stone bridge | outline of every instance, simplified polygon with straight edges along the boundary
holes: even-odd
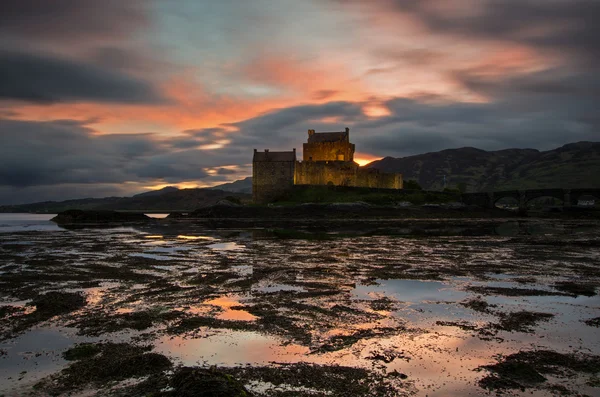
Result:
[[[576,205],[581,197],[586,196],[593,196],[598,201],[600,201],[600,188],[589,188],[587,189],[542,189],[520,190],[515,190],[480,193],[463,193],[462,198],[463,202],[468,205],[476,205],[488,208],[494,208],[498,200],[509,197],[515,199],[519,204],[519,209],[525,209],[528,202],[534,199],[542,197],[551,197],[556,198],[562,201],[565,207],[569,206]]]

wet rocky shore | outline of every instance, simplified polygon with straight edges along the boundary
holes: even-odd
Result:
[[[476,396],[488,393],[510,395],[597,395],[600,384],[600,342],[597,337],[600,314],[600,225],[596,220],[499,218],[445,219],[369,219],[351,223],[342,218],[313,222],[299,218],[283,224],[228,227],[202,221],[169,217],[101,227],[60,228],[51,232],[31,230],[0,234],[0,371],[0,395],[191,396],[210,389],[217,396],[403,396]]]

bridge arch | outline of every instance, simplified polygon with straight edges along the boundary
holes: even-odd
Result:
[[[595,205],[600,204],[600,189],[572,189],[569,193],[571,205],[578,205],[579,201],[584,198],[591,197],[595,201]]]
[[[565,189],[533,189],[524,191],[524,198],[523,203],[526,205],[533,200],[545,197],[551,197],[559,200],[564,203],[565,201]]]
[[[544,208],[549,208],[564,207],[565,203],[564,197],[553,196],[547,195],[540,195],[540,196],[528,198],[525,202],[525,208],[537,208],[539,209]]]
[[[508,208],[512,207],[513,208],[517,207],[518,208],[520,203],[519,201],[519,197],[517,197],[510,195],[506,195],[508,196],[503,196],[498,198],[494,197],[494,202],[492,203],[494,207],[499,208]]]
[[[510,199],[514,202],[516,200],[520,209],[525,209],[530,202],[537,199],[545,197],[553,198],[560,201],[563,206],[577,205],[581,197],[591,196],[596,206],[600,205],[600,188],[593,188],[589,189],[541,189],[519,190],[512,190],[492,192],[464,193],[461,195],[463,203],[469,205],[475,205],[488,208],[492,208],[496,206],[500,200],[505,200]]]
[[[506,191],[494,192],[493,195],[493,206],[497,206],[499,201],[505,199],[512,199],[516,200],[517,204],[518,205],[519,205],[521,197],[521,193],[517,190],[509,190],[511,191]]]

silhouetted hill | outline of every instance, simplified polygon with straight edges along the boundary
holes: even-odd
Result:
[[[249,201],[251,196],[245,194],[228,192],[222,190],[208,189],[182,189],[172,188],[165,191],[161,189],[159,194],[147,194],[152,192],[144,193],[130,197],[91,198],[58,202],[52,201],[20,205],[0,206],[0,212],[37,212],[56,213],[71,209],[90,210],[116,210],[165,212],[178,211],[191,211],[207,205],[211,205],[227,197],[233,197]]]
[[[477,191],[546,188],[573,188],[600,187],[600,142],[579,142],[565,145],[557,149],[541,152],[534,149],[510,149],[495,151],[486,151],[469,147],[439,151],[401,158],[388,157],[371,163],[365,166],[388,172],[401,172],[406,180],[416,180],[425,190],[439,190],[443,188],[444,176],[446,176],[447,187],[457,187],[461,184],[466,184],[467,191]]]
[[[168,186],[159,190],[155,190],[141,193],[135,195],[132,197],[146,197],[162,195],[162,194],[174,192],[180,190],[176,187],[170,186]]]
[[[246,177],[245,179],[239,180],[229,183],[218,185],[209,189],[218,189],[231,192],[252,194],[252,177]]]

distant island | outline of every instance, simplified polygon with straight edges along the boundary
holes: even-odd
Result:
[[[480,192],[519,189],[562,188],[577,188],[600,187],[600,142],[576,142],[548,151],[540,151],[532,149],[508,149],[496,151],[486,151],[474,148],[451,149],[401,158],[387,157],[363,166],[391,173],[399,173],[403,175],[405,187],[419,186],[428,191],[457,190],[469,192]],[[0,206],[0,212],[36,212],[55,213],[70,209],[97,210],[119,210],[153,212],[193,211],[198,208],[215,204],[226,199],[233,202],[250,203],[252,191],[252,177],[247,178],[209,188],[183,189],[172,187],[143,193],[130,197],[89,198],[56,202],[52,201],[28,204]]]
[[[354,161],[355,145],[350,142],[350,130],[347,126],[344,131],[324,132],[318,132],[309,128],[307,142],[303,144],[303,153],[302,160],[298,160],[296,156],[296,150],[275,152],[268,149],[261,151],[254,149],[252,191],[254,204],[260,204],[270,203],[291,193],[295,185],[314,186],[333,186],[398,190],[403,188],[402,174],[395,172],[383,172],[376,168],[362,167]]]

